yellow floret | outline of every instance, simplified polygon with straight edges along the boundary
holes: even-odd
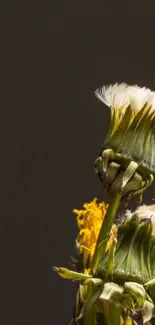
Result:
[[[75,209],[73,211],[77,216],[77,224],[80,231],[77,237],[76,243],[80,253],[82,255],[83,259],[83,263],[85,266],[88,261],[89,265],[91,261],[93,256],[97,240],[102,223],[108,207],[108,204],[104,203],[105,202],[99,203],[97,203],[97,198],[95,198],[92,202],[83,204],[84,209],[79,210]],[[117,229],[116,225],[113,225],[111,233],[111,236],[107,244],[107,248],[108,250],[114,238],[116,237]]]

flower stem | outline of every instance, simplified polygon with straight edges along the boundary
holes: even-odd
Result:
[[[91,269],[94,275],[97,269],[101,258],[105,252],[108,239],[109,239],[109,235],[117,213],[120,204],[121,198],[122,196],[120,192],[116,191],[111,194],[108,208],[104,219],[101,227],[97,242],[93,258],[91,268]]]
[[[90,312],[86,314],[84,318],[84,325],[95,325],[96,323],[96,313],[94,308],[90,308],[92,309],[89,311]]]

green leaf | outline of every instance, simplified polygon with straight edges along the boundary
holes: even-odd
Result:
[[[146,300],[145,300],[142,311],[143,319],[143,321],[144,325],[146,323],[152,318],[154,309],[154,304]]]
[[[53,270],[57,272],[60,276],[66,279],[77,280],[84,280],[88,278],[92,278],[92,276],[87,274],[80,273],[72,271],[66,268],[60,267],[53,267]]]
[[[110,300],[110,299],[115,297],[118,296],[123,295],[121,294],[125,291],[124,290],[123,286],[117,284],[112,282],[108,282],[104,284],[103,292],[101,294],[100,299],[106,300]]]
[[[124,286],[127,291],[128,292],[133,296],[136,298],[138,305],[141,308],[142,307],[146,298],[146,293],[144,287],[142,285],[135,282],[125,282]]]

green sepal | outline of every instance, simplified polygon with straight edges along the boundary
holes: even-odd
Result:
[[[134,309],[134,302],[132,296],[128,293],[123,293],[122,298],[122,303],[123,307],[127,310],[130,309],[133,313]]]
[[[143,143],[145,139],[147,133],[146,122],[146,118],[150,109],[151,108],[148,109],[145,105],[138,113],[135,117],[128,129],[126,133],[124,135],[123,140],[117,150],[124,156],[124,155],[138,162],[140,161],[143,151]],[[140,139],[142,141],[139,143]]]
[[[89,285],[87,284],[92,283],[92,285],[97,287],[98,286],[103,286],[104,282],[102,279],[98,278],[89,278],[85,280],[83,284],[84,285]]]
[[[112,149],[107,149],[103,151],[102,154],[102,169],[105,174],[107,171],[109,160],[115,159],[114,158],[114,154]]]
[[[66,268],[60,267],[53,267],[53,270],[57,272],[60,276],[66,279],[69,279],[74,281],[75,280],[80,280],[78,281],[84,280],[88,278],[92,278],[92,276],[87,274],[80,273],[72,271]]]
[[[134,196],[139,194],[142,195],[143,195],[144,191],[151,185],[154,180],[154,176],[151,174],[149,174],[147,179],[144,181],[142,181],[141,186],[140,188],[139,186],[139,189],[132,192],[131,193],[130,195],[129,193],[129,199]]]
[[[108,282],[104,284],[104,287],[100,297],[100,299],[106,300],[110,300],[112,298],[116,297],[120,297],[124,291],[124,287],[115,283],[111,282]]]
[[[136,162],[132,161],[131,161],[128,166],[124,173],[123,178],[122,185],[122,189],[124,188],[127,183],[131,178],[134,174],[138,167],[138,164]]]
[[[144,287],[148,288],[150,286],[155,285],[155,278],[152,279],[144,284]]]
[[[132,196],[137,195],[137,191],[138,191],[142,189],[142,183],[143,185],[142,181],[143,183],[142,176],[137,172],[135,172],[132,178],[128,180],[128,181],[124,187],[123,187],[122,191],[122,195],[127,195],[131,198]],[[131,196],[130,194],[131,192]]]
[[[121,168],[120,164],[119,164],[115,162],[110,162],[108,166],[106,177],[106,181],[107,181],[109,185],[111,185],[119,171],[120,167]]]
[[[154,304],[146,300],[145,300],[142,311],[143,322],[144,324],[148,322],[152,318],[154,309]]]
[[[137,302],[139,307],[142,308],[144,304],[144,302],[146,299],[146,292],[144,288],[141,284],[134,282],[125,282],[124,285],[125,288],[127,292],[129,292],[134,298],[135,296],[135,298]]]
[[[124,116],[122,120],[119,121],[121,122],[117,124],[115,129],[111,133],[111,135],[108,140],[109,140],[109,142],[112,146],[114,150],[117,150],[122,141],[122,136],[124,136],[130,124],[131,116],[132,116],[132,112],[130,108],[130,106],[128,106],[125,111]],[[116,109],[116,112],[114,116],[115,120],[117,120],[119,119],[118,115],[118,111]],[[107,143],[107,138],[106,141]]]
[[[113,107],[111,107],[111,118],[109,130],[107,135],[106,136],[104,143],[105,145],[108,144],[109,144],[110,139],[112,135],[115,131],[116,125],[115,126],[117,111],[117,109]]]

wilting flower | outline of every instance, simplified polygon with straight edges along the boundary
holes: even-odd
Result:
[[[79,232],[76,241],[76,245],[80,261],[82,260],[82,266],[80,270],[74,271],[61,267],[54,267],[55,271],[64,278],[79,282],[76,300],[76,304],[71,325],[85,324],[138,325],[139,315],[144,324],[151,325],[155,310],[155,205],[149,206],[140,206],[133,212],[127,211],[121,219],[120,225],[116,228],[115,221],[122,198],[130,199],[133,195],[142,194],[154,179],[155,167],[155,93],[149,89],[123,84],[116,84],[96,90],[96,96],[111,109],[111,118],[110,129],[105,141],[105,149],[95,161],[95,170],[109,194],[109,203],[97,203],[97,198],[89,203],[85,203],[82,210],[72,210],[77,216],[77,221]]]
[[[123,324],[128,324],[124,319],[126,313],[129,317],[129,324],[139,324],[131,319],[140,316],[143,320],[143,324],[153,324],[148,322],[154,315],[155,297],[155,205],[141,205],[134,212],[128,211],[125,214],[118,229],[117,238],[117,242],[113,256],[113,261],[110,260],[108,252],[104,254],[100,262],[96,276],[104,281],[103,291],[98,300],[103,300],[104,306],[104,314],[106,314],[107,319],[113,316],[106,310],[109,309],[109,304],[113,304],[112,314],[117,315],[120,307],[120,315],[124,317],[121,318]],[[108,275],[109,265],[112,261],[113,269],[112,274]],[[115,323],[115,319],[111,318],[112,320],[111,324]],[[118,318],[118,324],[122,322]],[[115,310],[116,307],[117,313]]]
[[[149,324],[148,322],[153,316],[155,300],[155,295],[154,291],[155,283],[154,277],[155,263],[155,239],[153,231],[155,206],[144,206],[137,207],[135,212],[128,211],[125,213],[117,232],[116,225],[113,231],[105,254],[103,255],[94,278],[90,270],[84,269],[82,273],[73,272],[64,268],[54,268],[64,278],[81,281],[79,287],[77,294],[75,312],[71,324],[77,324],[88,315],[90,321],[92,317],[92,324],[104,324],[105,316],[109,324],[115,324],[128,325],[139,324],[133,319],[143,318],[143,324]],[[97,235],[105,214],[107,206],[104,202],[98,204],[96,198],[92,202],[84,204],[84,209],[80,210],[73,210],[77,215],[77,221],[80,232],[77,241],[77,246],[84,258],[87,256],[87,262],[91,260],[92,252],[97,240]],[[80,234],[83,230],[85,234],[84,238]],[[90,234],[85,230],[91,230]],[[113,244],[116,238],[117,235],[117,241]]]
[[[154,144],[155,140],[155,93],[145,87],[141,88],[136,85],[132,86],[125,84],[117,84],[116,84],[105,87],[96,90],[95,94],[102,102],[111,108],[111,120],[110,129],[105,141],[106,147],[112,149],[118,161],[122,157],[130,161],[132,160],[136,162],[151,173],[155,173],[155,148]]]
[[[95,198],[92,202],[83,204],[84,209],[80,210],[74,209],[73,212],[78,215],[77,216],[77,224],[79,229],[79,233],[76,242],[77,248],[79,251],[79,253],[82,257],[84,268],[89,268],[90,266],[96,245],[100,229],[105,216],[107,210],[108,204],[104,203],[105,202],[97,203],[97,198]],[[117,231],[117,228],[114,224],[111,232],[111,236],[107,244],[107,249],[109,248],[112,241]]]

